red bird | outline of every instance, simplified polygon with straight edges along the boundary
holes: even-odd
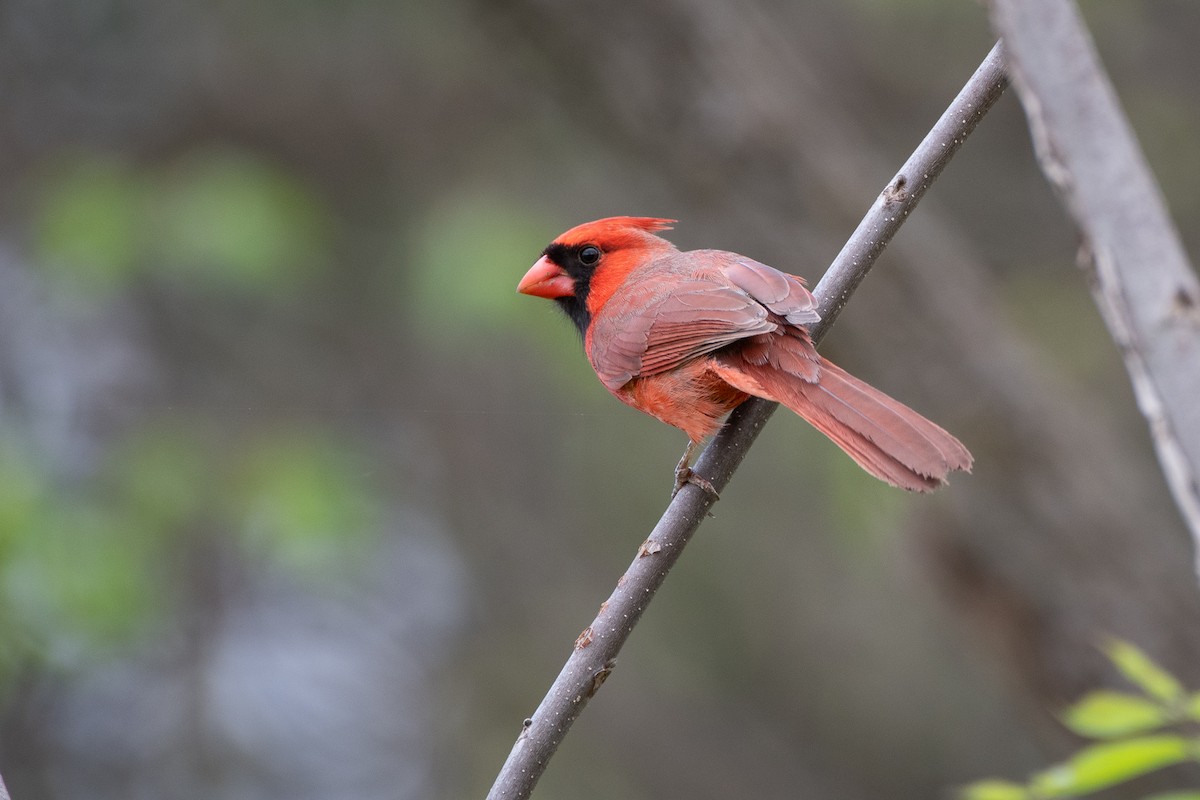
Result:
[[[676,490],[689,481],[716,495],[709,483],[690,471],[690,458],[697,445],[719,429],[726,414],[753,395],[785,405],[826,435],[869,473],[894,486],[923,493],[942,485],[951,470],[971,470],[972,456],[955,437],[906,406],[856,378],[817,353],[806,326],[819,320],[815,299],[801,279],[735,253],[716,250],[681,251],[654,232],[669,230],[674,220],[636,217],[614,217],[574,226],[551,243],[517,286],[520,293],[555,300],[582,332],[587,357],[604,386],[621,401],[684,431],[690,440],[676,471]]]

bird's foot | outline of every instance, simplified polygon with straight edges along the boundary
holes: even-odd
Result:
[[[690,464],[692,455],[699,443],[690,439],[683,456],[679,461],[675,469],[675,484],[670,497],[674,498],[683,487],[689,483],[696,485],[712,497],[714,501],[719,500],[719,495],[711,483],[705,478],[697,474],[691,469]]]
[[[715,501],[720,499],[719,494],[715,489],[710,481],[696,473],[688,466],[682,465],[675,470],[675,484],[671,495],[672,499],[683,487],[689,483],[697,486],[711,496]]]

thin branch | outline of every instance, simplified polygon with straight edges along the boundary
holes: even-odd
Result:
[[[685,546],[704,519],[713,502],[707,493],[689,484],[675,497],[592,622],[578,637],[571,655],[532,718],[527,719],[488,796],[489,800],[528,798],[569,728],[614,668],[617,654]],[[809,328],[817,343],[826,335],[849,298],[923,194],[1008,84],[998,44],[876,201],[814,291],[820,305],[822,320]],[[777,405],[754,398],[738,408],[695,466],[719,490],[723,489]]]
[[[993,0],[993,24],[1003,35],[1012,54],[1013,73],[1042,169],[1075,219],[1085,239],[1080,255],[1092,278],[1094,298],[1124,358],[1139,407],[1146,418],[1162,470],[1195,543],[1196,569],[1200,574],[1200,384],[1200,286],[1158,188],[1077,9],[1072,0]]]

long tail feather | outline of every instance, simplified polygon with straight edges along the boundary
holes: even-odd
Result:
[[[782,403],[826,435],[869,473],[894,486],[914,491],[928,492],[945,483],[950,471],[970,470],[973,460],[968,450],[951,434],[903,404],[851,375],[823,357],[818,356],[820,368],[817,382],[807,381],[768,365],[746,362],[715,361],[714,367],[721,378],[742,391]]]

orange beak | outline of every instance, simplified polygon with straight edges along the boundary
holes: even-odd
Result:
[[[518,284],[517,291],[523,294],[550,299],[573,296],[575,292],[575,284],[573,279],[544,255],[531,267]]]

